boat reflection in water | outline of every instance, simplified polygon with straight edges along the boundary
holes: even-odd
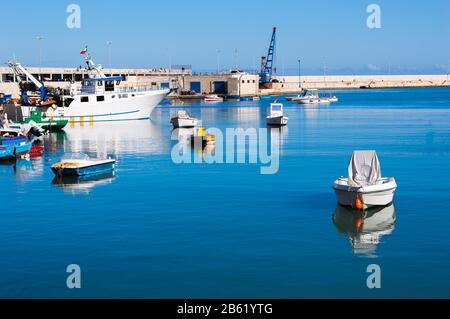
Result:
[[[191,137],[195,135],[197,128],[176,128],[172,130],[171,137],[173,146],[172,154],[189,162],[194,163],[202,163],[205,159],[205,155],[215,156],[215,144],[208,144],[204,146],[202,145],[192,144]]]
[[[43,174],[44,170],[44,162],[42,157],[32,159],[21,159],[13,160],[5,162],[0,162],[0,175],[14,175],[17,182],[25,182],[39,178]]]
[[[277,141],[280,146],[285,144],[288,139],[288,128],[287,126],[284,126],[280,127],[272,127],[268,128],[269,134],[272,142],[272,139],[276,141]]]
[[[376,257],[376,250],[378,245],[381,241],[382,237],[392,234],[396,221],[396,213],[394,205],[392,204],[388,206],[371,208],[362,212],[355,211],[351,208],[338,205],[333,216],[333,220],[338,230],[343,234],[348,236],[354,254],[364,255],[368,257]]]
[[[92,157],[102,158],[114,155],[114,156],[128,154],[160,154],[167,153],[170,144],[164,142],[162,135],[162,128],[148,120],[138,120],[134,121],[112,122],[105,122],[77,124],[72,124],[67,127],[64,135],[50,135],[45,142],[46,147],[49,146],[49,152],[53,152],[75,153],[80,152],[87,153]]]
[[[83,176],[69,176],[55,177],[51,184],[62,189],[64,193],[75,195],[86,195],[90,194],[91,190],[95,187],[107,185],[112,183],[115,178],[115,171],[104,174],[91,175]]]

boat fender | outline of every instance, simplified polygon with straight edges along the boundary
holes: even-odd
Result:
[[[360,200],[359,196],[357,196],[354,203],[354,208],[358,210],[362,210],[363,208],[363,203],[361,199]]]

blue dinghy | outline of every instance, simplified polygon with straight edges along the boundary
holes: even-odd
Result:
[[[66,157],[59,162],[55,164],[50,167],[56,176],[81,176],[101,174],[107,173],[113,171],[115,168],[115,159],[91,159],[85,154],[73,154],[70,156]]]

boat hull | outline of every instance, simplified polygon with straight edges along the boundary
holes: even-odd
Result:
[[[397,186],[394,178],[390,178],[388,179],[384,179],[382,184],[363,187],[356,187],[348,186],[348,179],[340,179],[336,181],[333,186],[338,203],[343,206],[353,206],[357,198],[358,198],[362,201],[364,209],[377,206],[386,206],[392,204]]]
[[[191,128],[196,126],[198,122],[196,119],[192,118],[181,118],[177,117],[171,119],[171,122],[174,128]]]
[[[294,101],[298,103],[299,104],[329,104],[330,102],[331,101],[327,99],[309,98],[302,98],[300,99],[295,99],[291,100]]]
[[[57,110],[59,114],[55,114],[54,119],[69,120],[69,123],[95,122],[116,121],[136,120],[149,118],[154,108],[163,100],[170,90],[154,90],[152,91],[104,94],[104,101],[96,102],[97,95],[85,95],[93,102],[82,103],[78,97],[67,107],[62,110]]]
[[[61,163],[58,163],[52,166],[51,168],[53,172],[56,176],[83,176],[103,174],[111,172],[115,169],[115,163],[114,159],[109,161],[105,161],[88,165],[81,166],[69,166],[61,165]]]
[[[0,146],[0,161],[8,161],[14,159],[15,159],[14,148],[14,146]]]
[[[15,155],[18,156],[25,155],[29,153],[32,147],[32,143],[28,142],[24,143],[22,143],[18,145],[15,145]]]
[[[267,121],[267,125],[274,126],[283,126],[287,125],[288,121],[288,118],[284,116],[278,116],[276,117],[267,117],[266,120]]]

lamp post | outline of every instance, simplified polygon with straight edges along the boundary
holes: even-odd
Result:
[[[43,76],[42,78],[42,40],[45,39],[44,36],[36,36],[37,41],[38,39],[39,53],[39,78],[42,83]]]
[[[302,60],[298,59],[298,68],[299,82],[299,86],[300,90],[302,88],[301,77],[301,61]]]
[[[108,53],[109,65],[111,76],[112,74],[112,69],[111,54],[111,49],[112,41],[107,41],[106,43],[108,47]]]

